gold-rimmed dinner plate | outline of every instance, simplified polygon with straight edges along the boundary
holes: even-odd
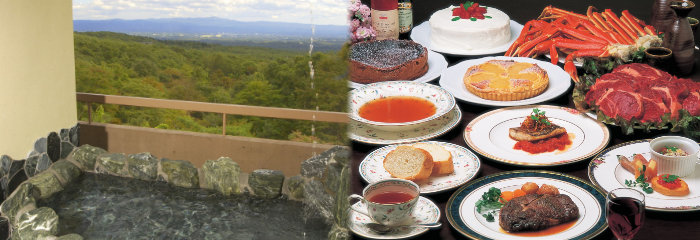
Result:
[[[424,143],[436,144],[450,152],[454,166],[454,172],[447,174],[436,176],[432,176],[426,180],[415,182],[419,185],[421,194],[428,194],[442,192],[456,188],[472,179],[478,174],[481,165],[478,157],[466,148],[455,144],[435,141],[428,141]],[[390,173],[385,170],[383,164],[387,154],[402,145],[411,145],[409,144],[398,144],[383,147],[375,150],[366,156],[360,164],[359,169],[360,176],[367,182],[371,183],[392,177]]]
[[[551,235],[538,237],[538,239],[590,239],[607,229],[605,210],[605,195],[594,186],[580,179],[566,174],[548,171],[532,170],[522,170],[518,171],[504,172],[483,177],[470,182],[459,188],[448,200],[445,213],[451,226],[463,235],[473,239],[506,239],[511,240],[532,239],[532,237],[522,236],[508,233],[499,226],[497,214],[493,222],[489,222],[480,214],[476,210],[475,204],[492,186],[503,191],[512,191],[520,188],[525,182],[532,182],[539,185],[546,184],[555,186],[561,194],[569,196],[579,209],[579,215],[571,227]]]
[[[490,159],[504,163],[521,166],[553,166],[569,164],[589,158],[603,150],[610,140],[610,134],[608,128],[603,124],[574,109],[565,107],[546,105],[530,105],[498,109],[487,112],[477,117],[468,124],[464,131],[464,138],[467,145],[476,152]],[[514,149],[515,141],[509,137],[509,129],[520,125],[532,112],[535,107],[544,111],[551,122],[565,128],[572,142],[567,149],[536,154]]]
[[[588,168],[588,174],[591,182],[602,189],[603,191],[608,192],[614,189],[626,187],[625,180],[634,180],[634,175],[621,167],[616,155],[621,155],[631,159],[633,154],[641,154],[647,159],[651,159],[651,155],[649,151],[649,145],[650,139],[645,139],[622,143],[606,149],[590,161]],[[687,196],[666,196],[656,192],[650,193],[645,193],[645,208],[651,210],[669,212],[677,212],[696,211],[700,210],[700,164],[695,164],[696,169],[693,175],[681,178],[688,183],[690,192]]]

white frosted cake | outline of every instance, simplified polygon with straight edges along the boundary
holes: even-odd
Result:
[[[430,17],[429,22],[431,30],[430,36],[431,48],[435,50],[452,50],[467,51],[475,49],[488,49],[506,44],[511,39],[510,22],[510,17],[502,11],[488,6],[484,15],[488,18],[475,20],[465,19],[461,19],[453,21],[454,18],[452,9],[459,6],[451,6],[451,7],[437,11]]]

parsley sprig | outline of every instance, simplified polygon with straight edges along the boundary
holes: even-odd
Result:
[[[642,165],[642,168],[638,170],[642,173],[633,181],[631,180],[625,180],[625,185],[629,187],[641,187],[644,192],[649,194],[653,193],[653,189],[650,187],[649,183],[645,182],[645,175],[646,165]]]
[[[501,198],[501,192],[499,188],[491,187],[488,191],[483,194],[481,199],[476,202],[476,210],[489,222],[495,221],[495,217],[500,209],[504,204],[500,202]]]
[[[545,116],[546,111],[541,111],[537,108],[534,108],[533,110],[533,114],[531,115],[530,116],[531,119],[547,125],[551,125],[551,124]]]
[[[668,183],[671,183],[675,181],[680,177],[676,175],[671,175],[667,174],[662,177],[662,180]]]

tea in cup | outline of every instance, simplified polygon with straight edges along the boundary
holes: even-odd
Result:
[[[369,217],[376,222],[383,225],[392,226],[399,225],[408,219],[418,201],[420,192],[419,186],[411,181],[401,179],[391,178],[372,183],[365,187],[361,196],[356,194],[349,196],[348,200],[357,199],[363,202],[366,208],[361,208],[355,205],[350,206],[352,210],[365,215]]]
[[[676,136],[664,136],[653,139],[650,143],[651,158],[658,162],[658,174],[667,174],[676,175],[680,177],[684,177],[691,176],[695,171],[698,159],[698,154],[700,151],[700,145],[696,142],[688,138]]]

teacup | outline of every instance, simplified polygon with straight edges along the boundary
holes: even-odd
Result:
[[[383,225],[391,226],[400,225],[408,219],[419,198],[420,190],[418,185],[411,181],[401,179],[391,178],[369,184],[362,192],[362,196],[353,193],[347,200],[358,199],[367,206],[366,210],[355,205],[350,206],[352,210],[365,215],[369,217],[376,222]]]
[[[645,54],[647,58],[649,65],[653,66],[661,70],[668,71],[671,63],[672,51],[671,49],[662,47],[650,47],[645,50]]]
[[[680,177],[684,177],[692,175],[694,173],[698,159],[698,154],[700,151],[700,145],[696,142],[688,138],[676,136],[664,136],[653,139],[650,143],[651,158],[657,162],[658,166],[658,174],[669,174],[676,175]],[[686,152],[687,156],[670,156],[662,154],[662,150],[666,147],[676,147]]]

